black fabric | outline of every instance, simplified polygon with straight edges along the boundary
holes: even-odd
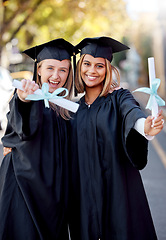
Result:
[[[0,171],[0,240],[21,240],[25,239],[34,240],[68,240],[67,220],[68,188],[68,165],[67,130],[66,121],[60,117],[50,108],[45,108],[42,101],[30,103],[20,103],[16,93],[10,103],[10,111],[8,115],[8,124],[5,136],[2,139],[3,145],[7,147],[12,147],[12,152],[7,155],[3,160]]]
[[[65,59],[69,59],[70,61],[72,54],[73,56],[73,45],[67,41],[62,38],[58,38],[58,39],[53,40],[45,43],[28,49],[23,52],[34,60],[37,59],[37,62],[39,62],[46,59],[54,59],[59,60],[61,61]]]
[[[37,79],[37,63],[38,63],[46,59],[55,59],[61,61],[67,59],[71,60],[71,56],[73,56],[74,47],[71,43],[67,41],[62,38],[58,38],[40,45],[30,48],[22,52],[24,53],[35,61],[34,64],[33,80],[36,81]]]
[[[105,58],[109,60],[111,62],[113,57],[112,54],[118,52],[130,49],[127,46],[112,38],[103,36],[104,37],[89,38],[85,38],[79,43],[75,46],[75,50],[76,54],[80,52],[81,55],[85,54],[89,54],[96,58],[99,57]]]
[[[85,103],[84,96],[81,100],[79,109],[71,121],[71,143],[72,149],[70,162],[70,185],[71,189],[70,208],[70,231],[72,240],[145,240],[153,240],[157,239],[150,212],[139,170],[145,167],[147,163],[147,153],[148,141],[136,131],[132,128],[138,118],[145,117],[138,104],[134,99],[128,90],[120,89],[110,94],[106,97],[98,97],[89,108]]]

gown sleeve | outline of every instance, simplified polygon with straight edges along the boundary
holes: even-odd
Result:
[[[9,104],[9,108],[10,110],[8,114],[7,113],[7,118],[8,122],[6,131],[5,135],[7,135],[11,134],[11,131],[17,135],[20,139],[21,140],[30,140],[37,132],[41,124],[42,120],[42,103],[41,101],[33,102],[23,102],[19,99],[17,94],[15,93],[12,99]]]
[[[137,101],[133,98],[132,94],[127,90],[126,90],[121,94],[120,99],[120,105],[119,103],[120,109],[120,114],[122,118],[122,140],[124,148],[125,151],[129,159],[133,165],[133,166],[139,170],[143,169],[146,165],[147,164],[148,144],[148,140],[138,132],[134,129],[135,122],[139,119],[144,117],[145,118],[147,117],[141,109]]]
[[[12,152],[7,155],[2,162],[1,175],[4,179],[0,187],[0,196],[3,189],[3,210],[7,216],[0,213],[0,219],[4,218],[2,222],[8,222],[9,228],[5,225],[1,232],[5,231],[12,237],[5,239],[25,239],[22,237],[18,237],[24,226],[26,221],[28,238],[33,240],[42,239],[49,239],[66,240],[68,235],[67,228],[67,215],[68,193],[68,148],[66,122],[50,108],[45,108],[42,100],[28,103],[21,102],[15,93],[10,103],[10,111],[8,114],[8,123],[5,135],[2,139],[3,145],[12,148]],[[34,234],[34,228],[38,232],[37,237]],[[9,190],[9,184],[11,187]]]

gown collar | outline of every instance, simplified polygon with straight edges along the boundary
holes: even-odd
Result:
[[[91,108],[99,105],[103,103],[107,97],[106,95],[106,97],[102,96],[104,97],[100,97],[98,96],[92,104],[88,105],[85,101],[85,94],[80,100],[80,104],[82,107],[83,108]]]

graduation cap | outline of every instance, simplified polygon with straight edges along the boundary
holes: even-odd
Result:
[[[37,63],[38,63],[46,59],[55,59],[61,61],[67,59],[71,60],[71,56],[73,55],[74,46],[70,43],[62,38],[58,38],[58,39],[53,40],[45,43],[28,49],[22,52],[24,53],[30,57],[35,61],[34,71],[33,80],[36,81],[37,69]]]
[[[130,48],[116,40],[109,37],[106,37],[102,36],[104,37],[87,38],[83,39],[80,43],[75,46],[75,52],[76,54],[80,52],[81,55],[85,54],[89,54],[93,56],[94,57],[100,57],[108,59],[111,63],[113,57],[113,53],[120,52],[126,50],[127,50]]]

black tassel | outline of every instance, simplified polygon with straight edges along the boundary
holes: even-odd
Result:
[[[36,83],[37,79],[37,54],[36,49],[37,51],[37,45],[35,48],[35,57],[34,68],[33,79]]]
[[[34,66],[33,80],[36,82],[37,80],[37,59],[35,59]]]
[[[73,56],[73,60],[74,74],[74,96],[76,97],[78,93],[77,94],[77,90],[75,86],[75,81],[76,67],[76,55],[74,51]]]

